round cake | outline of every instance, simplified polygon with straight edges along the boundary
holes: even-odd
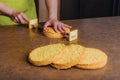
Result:
[[[47,27],[44,31],[43,29],[43,34],[46,36],[50,38],[63,38],[65,36],[59,31],[57,32],[56,33],[52,27]],[[70,29],[69,28],[65,28],[65,32],[68,33],[70,33]]]

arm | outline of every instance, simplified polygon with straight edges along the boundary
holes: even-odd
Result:
[[[44,26],[44,30],[45,29],[49,26],[52,26],[57,33],[59,31],[63,33],[65,32],[65,27],[71,28],[71,26],[69,26],[59,21],[58,20],[57,15],[58,9],[57,11],[58,7],[58,0],[46,0],[46,3],[48,11],[48,15],[49,19]]]
[[[29,22],[29,20],[25,14],[21,12],[15,10],[6,5],[1,2],[0,3],[0,11],[1,13],[6,15],[12,18],[13,21],[17,23],[23,24],[27,22]]]
[[[48,11],[49,19],[53,19],[57,20],[57,11],[58,5],[57,0],[46,0],[46,3]]]
[[[3,4],[3,3],[0,2],[0,12],[6,15],[11,16],[12,14],[13,9],[9,7],[8,6]]]

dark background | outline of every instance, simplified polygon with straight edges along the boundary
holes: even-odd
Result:
[[[77,19],[89,18],[104,17],[115,16],[119,16],[120,14],[120,0],[60,0],[61,5],[60,3],[61,8],[60,13],[60,19],[62,20]],[[39,5],[38,7],[39,3],[38,1],[40,0],[35,0],[36,5],[38,13],[37,11],[38,14],[39,10],[38,12]]]
[[[60,13],[61,17],[61,20],[74,19],[90,18],[101,17],[117,16],[119,16],[120,14],[120,0],[61,0],[61,15]]]
[[[39,8],[39,0],[34,0],[36,7],[37,15],[39,18],[39,10],[38,12]]]

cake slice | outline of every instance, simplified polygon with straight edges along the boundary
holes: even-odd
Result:
[[[90,48],[86,48],[84,54],[84,59],[80,60],[78,64],[77,63],[76,67],[84,69],[98,69],[104,67],[106,65],[108,57],[107,56],[104,52],[98,49]]]
[[[51,65],[57,69],[67,69],[75,65],[79,62],[79,58],[82,58],[82,55],[84,51],[84,47],[79,45],[69,45],[71,46],[67,46],[61,53],[54,57],[53,61]]]
[[[38,66],[42,66],[47,65],[51,63],[53,58],[61,52],[65,47],[65,45],[63,44],[58,43],[60,44],[53,44],[41,47],[34,49],[29,55],[29,60],[33,65]]]

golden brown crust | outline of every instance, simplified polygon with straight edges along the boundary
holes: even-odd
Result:
[[[57,52],[59,52],[53,56],[50,57],[49,55],[50,55],[49,53],[54,53],[53,51],[55,50],[55,47],[58,47],[58,46],[55,46],[54,47],[50,49],[50,52],[48,52],[49,51],[48,48],[49,49],[48,46],[44,49],[43,48],[42,46],[42,49],[41,48],[41,47],[35,49],[30,53],[28,58],[30,63],[31,63],[36,66],[44,66],[50,64],[51,64],[51,66],[57,69],[67,69],[73,67],[71,66],[76,66],[77,68],[84,69],[98,69],[104,67],[107,63],[108,57],[105,53],[98,49],[90,48],[86,48],[80,45],[78,45],[74,44],[69,46],[65,46],[64,44],[59,44],[59,46],[59,48],[57,49],[55,53]],[[38,54],[38,52],[43,53],[43,52],[45,53],[46,52],[46,49],[48,50],[47,52],[46,54],[48,55],[46,59],[46,55],[39,56],[41,54]],[[45,51],[40,52],[40,50],[43,50],[45,50]],[[42,57],[41,59],[38,57]],[[55,43],[54,45],[56,45]],[[51,47],[50,45],[49,47]],[[35,55],[36,54],[38,55]]]
[[[71,68],[71,66],[65,65],[53,64],[50,65],[58,70],[63,69],[67,69]]]
[[[64,49],[62,52],[63,52],[56,56],[56,58],[54,58],[52,64],[51,64],[54,68],[56,68],[56,69],[67,69],[70,68],[75,65],[79,62],[79,58],[82,58],[83,56],[82,54],[83,54],[83,51],[84,51],[84,47],[79,45],[72,45],[72,46],[68,46],[68,47],[66,47],[66,49]],[[76,51],[79,47],[80,53],[78,52],[77,53],[75,51],[71,51],[73,47]],[[66,61],[63,62],[63,61],[61,61],[62,57],[64,57],[67,58],[67,60],[65,59]],[[73,56],[75,54],[76,56]],[[73,53],[73,52],[75,52]],[[72,53],[71,53],[72,52]],[[72,55],[71,54],[72,54]]]
[[[28,57],[29,62],[36,66],[44,66],[50,64],[51,64],[52,60],[54,57],[55,56],[60,53],[63,48],[64,50],[65,45],[63,44],[59,44],[61,43],[57,44],[54,44],[41,47],[35,48],[37,49],[32,50]],[[56,51],[54,52],[55,54],[49,56],[48,54],[48,57],[46,57],[47,55],[45,53],[45,52],[53,54],[52,53],[52,51]],[[56,49],[53,48],[57,47],[56,48]],[[47,48],[47,52],[46,50]],[[51,52],[48,52],[49,51]],[[44,57],[44,58],[43,59],[43,57]]]
[[[77,64],[79,60],[78,59],[77,57],[76,60],[71,61],[70,63],[62,64],[57,64],[53,63],[51,64],[52,66],[53,67],[59,70],[62,69],[68,69]]]
[[[78,63],[79,59],[78,61],[79,57],[76,57],[76,59],[71,61],[72,62],[68,62],[65,64],[60,64],[54,63],[50,64],[53,65],[51,66],[59,70],[62,69],[66,69],[70,68]],[[81,54],[81,56],[82,56],[82,55]]]
[[[63,38],[64,37],[61,32],[55,32],[53,28],[51,27],[47,27],[47,29],[43,31],[43,34],[48,37],[51,38]],[[70,31],[70,29],[69,28],[65,28],[66,32],[69,33]]]
[[[107,64],[107,60],[105,60],[105,61],[92,64],[77,64],[76,67],[83,69],[97,69],[102,68]]]
[[[97,49],[94,49],[94,48],[86,48],[85,52],[84,52],[84,59],[81,59],[81,61],[79,61],[79,63],[75,66],[82,69],[98,69],[104,67],[107,63],[108,58],[107,55],[103,52]],[[91,58],[94,58],[92,61]],[[92,53],[95,53],[95,54],[92,54]],[[97,57],[94,57],[94,56],[97,56]],[[92,56],[92,57],[89,57]],[[99,55],[98,54],[99,54]],[[98,56],[97,55],[98,55]],[[99,57],[100,57],[100,58]],[[99,58],[99,59],[98,59]]]
[[[37,66],[45,66],[49,64],[51,64],[51,59],[47,59],[43,61],[37,61],[33,60],[30,58],[29,57],[29,62],[34,65]]]

